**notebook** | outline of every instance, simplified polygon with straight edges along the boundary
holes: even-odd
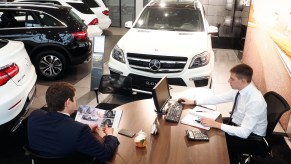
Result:
[[[201,124],[194,120],[198,120],[203,117],[212,118],[210,119],[216,120],[220,114],[220,112],[213,110],[208,109],[198,106],[197,106],[192,110],[182,119],[181,118],[181,123],[184,124],[196,127],[203,129],[208,130],[211,128],[206,126],[205,126]],[[213,109],[215,108],[214,106]]]

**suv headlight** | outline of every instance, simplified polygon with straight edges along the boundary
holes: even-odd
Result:
[[[122,49],[120,49],[116,44],[115,46],[112,53],[112,57],[118,61],[124,63],[125,63],[124,54]]]
[[[204,66],[208,64],[210,60],[210,54],[206,51],[202,53],[194,56],[192,59],[192,60],[189,66],[189,69],[191,69]]]

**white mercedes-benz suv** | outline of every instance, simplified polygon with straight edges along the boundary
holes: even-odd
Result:
[[[136,19],[134,23],[130,21],[125,23],[125,26],[131,28],[117,43],[111,53],[109,61],[110,74],[116,73],[132,77],[133,81],[133,88],[137,91],[150,91],[154,86],[163,76],[168,76],[169,84],[176,85],[198,87],[210,87],[211,83],[213,67],[214,67],[214,53],[212,49],[211,39],[211,35],[218,32],[217,27],[211,26],[207,22],[202,4],[196,0],[192,1],[186,0],[176,1],[170,0],[166,1],[152,1],[147,4]]]

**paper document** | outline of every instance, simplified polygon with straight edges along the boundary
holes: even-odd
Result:
[[[77,110],[77,114],[75,118],[75,120],[89,125],[92,124],[96,124],[100,127],[104,127],[105,123],[106,124],[109,126],[114,128],[118,128],[119,123],[121,118],[122,112],[122,110],[105,110],[89,106],[85,105],[80,105],[80,106]]]
[[[220,114],[220,112],[208,109],[201,107],[197,106],[192,110],[182,119],[181,118],[181,123],[192,126],[208,130],[211,128],[203,125],[199,123],[200,118],[204,117],[209,118],[215,120],[217,119]]]

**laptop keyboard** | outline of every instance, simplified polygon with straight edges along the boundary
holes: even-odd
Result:
[[[178,123],[180,119],[183,107],[181,103],[176,102],[172,104],[168,107],[167,113],[165,117],[165,119],[166,121]]]

